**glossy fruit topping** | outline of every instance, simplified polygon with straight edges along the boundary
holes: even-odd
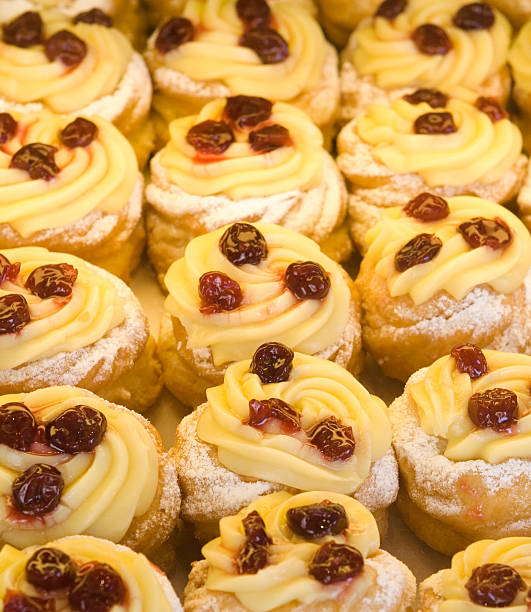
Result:
[[[31,410],[22,403],[15,402],[11,402],[0,406],[0,444],[4,444],[10,448],[24,452],[28,451],[37,434],[38,424]]]
[[[435,89],[421,88],[410,94],[403,95],[403,99],[409,103],[415,105],[422,103],[426,103],[433,108],[444,108],[448,102],[448,96],[445,94]]]
[[[331,285],[330,279],[327,273],[320,264],[309,261],[304,262],[296,262],[289,265],[285,272],[284,281],[287,287],[297,299],[302,300],[315,299],[319,300],[323,299],[328,295]]]
[[[263,431],[266,433],[291,435],[301,430],[300,416],[289,404],[277,398],[271,398],[269,399],[259,400],[253,399],[249,401],[249,419],[247,424]]]
[[[482,30],[490,28],[494,23],[495,19],[495,15],[491,7],[486,2],[474,2],[461,7],[453,18],[453,22],[455,26],[463,30]]]
[[[498,432],[503,432],[512,427],[518,421],[518,401],[516,393],[510,390],[502,388],[493,388],[485,391],[473,394],[470,398],[468,404],[468,413],[473,423],[478,427],[483,429],[487,428],[491,428]]]
[[[406,9],[407,4],[407,0],[384,0],[378,7],[374,15],[378,17],[383,17],[389,20],[393,20]]]
[[[27,581],[35,587],[41,589],[49,591],[57,590],[67,588],[73,583],[76,573],[75,565],[67,554],[60,550],[49,547],[38,549],[30,558],[26,564],[25,572]]]
[[[14,135],[16,131],[17,127],[17,123],[13,117],[8,113],[0,113],[0,145],[5,143],[11,139]]]
[[[93,8],[91,9],[80,13],[74,17],[73,21],[75,24],[80,23],[84,23],[94,25],[100,25],[108,28],[112,27],[113,23],[112,17],[100,9],[98,8]]]
[[[488,115],[493,123],[503,119],[508,118],[508,113],[504,110],[496,99],[491,97],[484,97],[480,96],[476,101],[475,105],[479,110]]]
[[[230,311],[237,308],[241,305],[243,298],[241,287],[237,282],[222,272],[213,271],[204,274],[200,277],[199,284],[199,293],[201,300],[200,312],[204,314],[213,314],[225,311]]]
[[[120,575],[110,566],[104,563],[88,563],[78,569],[74,584],[68,596],[68,601],[73,611],[84,612],[108,612],[115,606],[122,604],[126,598],[126,587]]]
[[[87,46],[85,42],[68,30],[60,30],[51,36],[45,43],[45,54],[50,61],[59,61],[66,66],[71,67],[79,65],[83,60],[87,53]]]
[[[39,13],[31,11],[27,11],[8,23],[2,25],[3,37],[3,41],[7,44],[16,46],[22,48],[26,48],[43,43],[44,37],[43,33],[44,29],[42,19]]]
[[[26,300],[22,295],[16,294],[8,294],[0,297],[0,334],[14,333],[20,331],[24,326],[30,322],[30,315],[29,306]]]
[[[352,456],[355,449],[355,442],[352,427],[343,425],[334,415],[326,418],[315,425],[308,433],[309,443],[317,448],[326,460],[331,461],[348,461]]]
[[[226,151],[235,139],[233,133],[229,124],[224,121],[206,120],[192,127],[189,131],[186,137],[187,142],[199,153],[211,155],[220,155]]]
[[[79,405],[67,409],[52,421],[46,425],[46,435],[47,441],[51,447],[61,452],[72,454],[92,451],[101,443],[107,429],[107,421],[105,415],[100,411],[85,405]]]
[[[487,362],[484,354],[480,348],[470,343],[465,343],[454,347],[451,352],[451,356],[456,362],[457,369],[462,373],[465,373],[469,375],[471,379],[476,379],[486,374],[488,370]]]
[[[155,47],[161,54],[165,54],[177,48],[184,43],[192,41],[195,33],[193,24],[189,19],[182,17],[173,17],[160,28],[155,41]]]
[[[60,172],[55,162],[55,155],[57,148],[53,146],[41,143],[31,143],[20,148],[13,156],[10,163],[10,168],[15,168],[27,171],[32,179],[43,179],[47,181],[51,180]]]
[[[404,212],[408,216],[424,222],[432,222],[444,219],[450,214],[448,202],[443,198],[439,196],[425,192],[420,194],[409,202],[404,208]]]
[[[244,130],[253,128],[270,118],[273,105],[271,101],[261,97],[253,96],[238,95],[227,98],[226,106],[224,111],[227,118],[235,125],[237,129]]]
[[[425,24],[416,28],[412,35],[412,39],[420,52],[429,55],[446,55],[452,48],[452,43],[444,29],[437,25],[433,24]]]
[[[247,223],[239,222],[233,224],[225,231],[220,240],[219,245],[221,251],[226,258],[235,266],[241,266],[245,264],[257,265],[267,257],[268,252],[265,238],[259,230],[254,226]]]
[[[249,143],[252,150],[256,152],[263,153],[270,152],[282,147],[290,146],[292,143],[289,131],[288,129],[278,124],[272,124],[253,131],[249,134]]]
[[[61,263],[59,264],[47,264],[34,269],[28,277],[25,284],[26,288],[42,299],[55,298],[65,298],[71,295],[78,273],[77,269],[67,263]]]
[[[252,542],[257,545],[267,546],[270,542],[270,539],[267,534],[265,528],[265,524],[259,513],[257,511],[253,511],[243,518],[242,523],[247,540]]]
[[[63,129],[60,134],[60,141],[66,146],[70,148],[81,147],[88,147],[98,135],[98,127],[91,121],[81,117],[78,117]]]
[[[242,521],[246,538],[245,544],[239,552],[237,559],[238,572],[241,574],[255,574],[267,565],[270,540],[265,530],[265,524],[257,511],[253,511],[245,517]]]
[[[287,381],[291,372],[294,355],[292,350],[283,344],[275,342],[270,342],[261,345],[256,351],[253,356],[250,368],[250,372],[258,375],[262,383],[266,384]]]
[[[266,0],[237,0],[236,5],[236,11],[238,16],[246,28],[256,28],[269,26],[271,19],[271,10]]]
[[[488,219],[481,217],[476,217],[459,225],[458,230],[461,234],[466,242],[473,248],[486,246],[494,250],[503,249],[507,248],[512,242],[512,234],[510,229],[504,221],[500,218],[492,219]]]
[[[434,234],[421,233],[416,236],[406,243],[395,255],[395,267],[398,272],[403,272],[414,266],[428,262],[434,259],[437,255],[442,247],[442,241]]]
[[[19,273],[20,269],[20,263],[11,264],[9,260],[5,256],[0,253],[0,284],[1,284],[7,281],[15,281]]]
[[[431,112],[422,115],[417,118],[414,123],[414,132],[418,134],[437,135],[454,133],[458,130],[454,122],[452,114],[448,112]]]
[[[297,507],[288,509],[286,517],[288,526],[297,535],[308,540],[318,539],[325,536],[332,535],[337,535],[343,532],[348,526],[348,520],[347,515],[343,506],[339,504],[330,502],[326,500],[320,503]]]
[[[469,594],[470,599],[475,603],[481,606],[494,608],[507,607],[514,601],[517,595],[520,590],[525,590],[525,584],[519,573],[513,568],[507,565],[495,563],[488,563],[475,568],[465,586]]]
[[[15,509],[26,515],[35,516],[42,516],[54,510],[59,504],[64,486],[64,481],[62,475],[55,467],[41,463],[33,465],[18,476],[14,481],[12,487],[12,499]]]
[[[263,64],[273,64],[283,62],[289,55],[289,49],[286,40],[276,31],[267,27],[248,29],[240,38],[239,45],[250,48],[256,53]]]
[[[55,612],[56,609],[54,600],[46,600],[27,596],[21,593],[17,593],[10,595],[3,608],[3,612]]]
[[[326,585],[343,581],[350,578],[354,577],[362,571],[364,563],[363,557],[357,549],[348,545],[329,541],[322,545],[314,556],[309,567],[309,574],[313,576],[318,581]]]

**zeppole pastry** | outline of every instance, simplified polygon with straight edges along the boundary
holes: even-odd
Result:
[[[370,512],[357,501],[345,495],[328,491],[315,491],[294,495],[284,491],[261,497],[235,515],[220,520],[220,537],[206,544],[202,550],[205,560],[194,563],[185,589],[184,606],[186,612],[211,612],[216,609],[237,612],[348,612],[355,610],[366,612],[406,612],[414,602],[416,589],[415,578],[406,566],[387,552],[379,549],[380,540],[376,523]]]
[[[63,612],[86,611],[109,612],[116,609],[125,612],[182,612],[182,607],[177,596],[166,575],[143,555],[135,552],[124,546],[91,536],[71,536],[52,541],[41,547],[35,546],[19,550],[7,545],[0,551],[0,605],[4,612],[32,612],[59,610]]]
[[[62,386],[44,388],[33,392],[0,396],[0,541],[20,549],[70,535],[82,534],[105,538],[147,553],[155,549],[168,539],[179,518],[180,495],[173,451],[165,453],[159,434],[148,421],[136,413],[106,401],[83,389]]]
[[[522,222],[505,208],[486,200],[470,196],[462,196],[446,199],[425,192],[413,200],[404,208],[387,208],[382,215],[383,220],[366,233],[368,248],[355,283],[361,296],[363,341],[386,375],[405,381],[412,373],[448,353],[454,345],[463,342],[472,342],[482,347],[518,352],[531,352],[531,313],[530,296],[531,237]]]
[[[146,56],[158,92],[154,98],[154,107],[167,123],[176,117],[196,114],[205,103],[214,99],[237,95],[260,96],[276,102],[289,102],[304,110],[319,127],[325,130],[328,140],[332,136],[339,100],[339,82],[336,51],[326,40],[316,20],[300,1],[290,0],[268,4],[265,0],[250,2],[239,0],[187,0],[181,16],[172,18],[156,30],[149,40]]]
[[[531,535],[531,514],[528,501],[528,492],[531,485],[531,454],[529,443],[531,428],[531,393],[529,385],[531,374],[531,356],[480,349],[473,344],[459,344],[447,355],[414,374],[408,381],[403,395],[394,401],[389,410],[393,431],[393,441],[400,467],[402,487],[399,494],[398,505],[406,522],[416,534],[432,547],[445,554],[452,554],[480,538]]]
[[[184,257],[172,264],[165,278],[165,284],[169,292],[165,304],[166,314],[162,319],[159,346],[166,386],[186,405],[197,406],[205,401],[205,389],[222,383],[226,368],[232,362],[251,358],[259,346],[266,342],[281,343],[296,351],[332,360],[354,372],[361,368],[361,338],[359,318],[359,299],[352,282],[344,270],[321,252],[318,245],[310,239],[285,228],[267,223],[236,223],[193,239],[186,248]],[[263,357],[272,361],[285,359],[286,351],[275,346]]]
[[[47,386],[74,385],[94,391],[106,399],[141,412],[154,402],[162,386],[160,367],[155,351],[155,341],[150,337],[147,319],[137,299],[128,287],[116,277],[70,254],[50,252],[40,247],[22,247],[14,249],[3,249],[0,255],[0,394],[27,392]]]
[[[507,203],[516,196],[526,178],[528,159],[522,152],[522,133],[495,100],[478,96],[471,91],[459,90],[459,96],[448,97],[440,92],[420,90],[387,104],[369,106],[368,110],[345,126],[338,136],[338,166],[350,181],[352,194],[349,205],[349,212],[352,220],[351,231],[355,242],[363,249],[363,237],[366,230],[377,220],[382,207],[404,205],[413,198],[426,191],[443,197],[470,194],[499,203]]]
[[[442,3],[431,0],[387,0],[380,5],[373,16],[364,20],[354,31],[342,54],[341,83],[342,106],[341,118],[348,121],[372,103],[383,103],[391,97],[399,96],[419,88],[436,89],[451,93],[457,86],[474,90],[476,95],[498,98],[503,104],[509,96],[511,84],[509,71],[506,64],[512,29],[507,19],[498,11],[485,2],[469,3],[465,0],[448,0]]]
[[[235,513],[259,496],[279,490],[327,490],[354,496],[375,515],[382,535],[386,532],[387,516],[386,509],[395,500],[398,489],[398,471],[391,445],[391,433],[386,407],[382,400],[371,394],[345,369],[333,362],[285,349],[289,356],[281,369],[271,369],[262,359],[267,344],[258,349],[252,359],[231,364],[226,371],[223,384],[207,390],[207,402],[182,420],[177,430],[176,452],[180,483],[183,490],[182,518],[192,522],[201,540],[208,534],[217,535],[218,521],[225,516]]]
[[[530,600],[529,590],[531,586],[531,537],[507,537],[499,540],[487,539],[475,542],[452,557],[451,568],[442,570],[430,576],[419,585],[419,612],[481,612],[488,608],[502,608],[512,612],[528,612]]]
[[[342,47],[347,43],[352,32],[361,20],[374,14],[380,5],[381,0],[357,0],[354,2],[351,0],[316,0],[320,10],[320,21],[324,28],[329,39],[337,45]]]
[[[64,117],[43,110],[39,112],[25,114],[15,111],[0,114],[0,249],[22,246],[39,245],[52,250],[73,253],[126,279],[139,262],[144,243],[144,229],[142,217],[143,179],[139,172],[134,152],[127,140],[112,124],[98,117],[87,118],[78,116]]]
[[[332,158],[323,148],[323,135],[305,113],[294,106],[257,97],[236,96],[210,102],[197,115],[175,120],[170,126],[170,142],[151,162],[151,181],[145,194],[151,206],[147,216],[148,235],[148,252],[161,280],[172,262],[183,256],[185,247],[192,238],[232,222],[261,220],[276,223],[308,236],[320,244],[328,255],[337,260],[347,259],[353,250],[345,220],[347,195],[342,176]]]

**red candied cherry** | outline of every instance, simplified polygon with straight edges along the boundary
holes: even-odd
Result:
[[[263,153],[271,152],[279,148],[290,146],[292,143],[290,134],[288,129],[278,124],[272,124],[253,131],[249,134],[249,143],[252,150],[256,152]]]
[[[47,264],[39,267],[32,271],[26,280],[25,287],[42,299],[54,298],[64,298],[69,297],[72,293],[73,288],[79,272],[72,265],[65,263],[58,264]]]
[[[268,557],[268,549],[271,541],[266,532],[263,520],[257,511],[254,511],[245,516],[242,521],[246,538],[245,544],[239,552],[237,558],[237,566],[239,574],[255,574],[267,565]]]
[[[79,405],[67,409],[53,420],[46,425],[46,438],[49,445],[53,448],[61,452],[72,454],[92,451],[101,443],[107,428],[107,421],[105,415],[100,411],[84,405]]]
[[[437,25],[433,24],[425,24],[416,28],[412,35],[412,39],[420,52],[429,55],[446,55],[452,48],[452,43],[444,29]]]
[[[486,359],[484,354],[480,348],[470,343],[466,343],[464,344],[456,345],[451,351],[451,356],[456,362],[457,369],[462,373],[465,373],[469,375],[471,379],[476,379],[486,374],[488,370]]]
[[[491,97],[485,97],[481,96],[476,100],[475,105],[479,110],[488,115],[488,116],[493,123],[508,117],[508,113],[504,110],[496,99]]]
[[[45,464],[39,463],[33,465],[17,477],[14,481],[12,487],[12,499],[14,508],[23,514],[31,516],[42,516],[54,510],[59,504],[62,492],[64,487],[64,482],[61,473],[55,467]]]
[[[243,130],[252,128],[268,120],[271,116],[273,104],[268,100],[264,98],[255,96],[239,95],[227,98],[227,100],[224,112],[228,119],[235,125],[237,129]]]
[[[0,335],[3,334],[19,332],[22,328],[30,322],[30,315],[29,306],[26,300],[22,295],[14,294],[8,294],[0,297]]]
[[[31,11],[27,11],[8,23],[2,26],[3,34],[3,41],[7,44],[23,48],[27,48],[42,43],[44,38],[43,33],[44,28],[42,18],[38,12]]]
[[[355,449],[355,442],[352,427],[343,425],[335,416],[331,416],[317,423],[308,433],[309,443],[314,446],[319,450],[326,460],[331,461],[346,461],[352,457]]]
[[[485,2],[474,2],[461,7],[453,18],[453,22],[455,26],[465,31],[490,29],[489,28],[494,24],[495,18],[494,10]]]
[[[20,148],[12,157],[9,167],[27,171],[32,179],[42,179],[46,181],[50,181],[60,172],[55,162],[55,155],[57,148],[53,146],[41,143],[31,143]]]
[[[187,142],[199,153],[210,155],[220,155],[226,151],[235,140],[233,133],[228,123],[224,121],[206,120],[190,128],[186,138]]]
[[[452,116],[450,112],[430,112],[422,115],[417,118],[414,123],[414,131],[416,134],[439,135],[455,133],[457,129]]]
[[[237,0],[236,5],[236,11],[238,16],[246,28],[250,28],[267,27],[271,20],[271,10],[266,0]]]
[[[362,571],[364,564],[363,556],[357,548],[344,544],[340,544],[333,541],[329,541],[322,545],[314,556],[310,564],[309,570],[309,574],[321,583],[326,585],[340,582],[358,575]]]
[[[68,30],[60,30],[52,35],[45,43],[45,54],[50,61],[59,61],[66,66],[71,67],[79,65],[83,60],[87,53],[87,46],[85,42]]]
[[[236,309],[241,305],[243,298],[241,287],[237,282],[222,272],[213,271],[205,273],[200,277],[199,284],[199,293],[201,300],[201,304],[200,311],[204,314],[212,314]]]
[[[433,194],[427,193],[422,193],[413,199],[404,207],[404,211],[407,216],[414,218],[420,221],[431,222],[441,220],[449,216],[450,212],[448,202],[443,198]]]
[[[30,558],[26,564],[25,571],[27,581],[35,587],[39,589],[50,591],[67,588],[73,583],[76,573],[76,568],[69,555],[60,550],[50,547],[45,547],[37,550]]]
[[[407,5],[407,0],[384,0],[378,7],[375,13],[375,16],[385,18],[391,21],[393,20],[405,10]]]
[[[525,590],[525,584],[519,573],[513,568],[507,565],[496,563],[488,563],[475,568],[465,586],[472,601],[480,606],[497,608],[509,606],[515,599],[519,591]]]
[[[266,240],[262,233],[254,226],[248,223],[238,222],[230,226],[224,233],[221,238],[219,243],[220,249],[223,254],[233,265],[238,266],[246,264],[257,265],[267,257],[268,252]]]
[[[288,44],[284,38],[277,31],[267,27],[260,27],[247,30],[240,38],[239,45],[250,48],[256,53],[263,64],[273,64],[283,62],[289,55],[289,49]]]
[[[60,139],[62,143],[69,148],[84,147],[89,146],[98,135],[98,127],[91,121],[82,117],[78,117],[63,129],[60,134]]]
[[[46,600],[27,596],[21,593],[12,594],[4,605],[3,612],[55,612],[55,600]]]
[[[478,427],[483,429],[490,428],[498,432],[504,432],[517,422],[518,418],[518,403],[517,396],[513,391],[502,388],[493,388],[485,391],[476,393],[471,396],[468,403],[468,413],[473,423]]]
[[[501,218],[489,219],[481,217],[476,217],[459,225],[458,230],[461,234],[466,242],[473,248],[477,248],[482,246],[486,246],[494,250],[503,249],[507,248],[512,242],[512,234],[510,228]]]
[[[268,399],[260,400],[253,399],[249,401],[249,419],[247,424],[268,433],[281,433],[286,435],[290,435],[300,431],[301,427],[300,418],[299,414],[287,403],[277,398],[272,398]]]
[[[247,540],[248,540],[258,545],[266,546],[270,543],[270,539],[267,535],[265,528],[265,524],[259,513],[257,511],[253,511],[243,518],[242,522]]]
[[[287,381],[291,372],[294,355],[292,350],[283,344],[275,342],[269,342],[261,345],[255,352],[253,356],[250,368],[250,372],[258,375],[262,383],[267,384]]]
[[[291,508],[286,512],[287,524],[294,533],[308,540],[318,539],[325,536],[332,535],[338,535],[344,531],[348,526],[348,519],[344,507],[340,504],[335,503],[325,500],[324,502]]]
[[[0,406],[0,443],[19,451],[27,452],[35,439],[37,434],[38,426],[36,419],[30,409],[22,403],[15,402],[11,402]]]
[[[73,20],[74,24],[83,23],[94,25],[100,25],[109,28],[113,27],[113,22],[112,17],[107,14],[99,8],[93,8],[89,10],[82,12],[75,16]]]
[[[448,96],[436,89],[421,88],[412,93],[404,95],[402,99],[406,100],[409,104],[417,105],[424,102],[433,108],[444,108],[448,101]]]
[[[126,596],[126,587],[120,575],[110,566],[104,563],[88,563],[79,568],[73,585],[68,596],[68,601],[73,611],[88,612],[108,612],[115,606],[124,603]]]
[[[434,234],[421,233],[406,243],[395,255],[395,267],[398,272],[403,272],[414,266],[428,262],[434,259],[442,248],[442,241]]]
[[[165,54],[185,43],[193,40],[195,32],[193,23],[188,19],[183,17],[173,17],[160,28],[155,41],[155,47],[161,54]]]
[[[296,262],[289,265],[285,272],[284,281],[287,287],[294,295],[298,300],[317,299],[323,299],[328,295],[331,286],[330,279],[327,273],[320,264],[309,261],[304,262]]]
[[[4,144],[12,138],[16,132],[17,128],[17,123],[13,117],[8,113],[0,113],[0,145]]]
[[[7,281],[15,281],[17,277],[20,270],[20,263],[11,264],[7,257],[6,257],[0,253],[0,283]]]

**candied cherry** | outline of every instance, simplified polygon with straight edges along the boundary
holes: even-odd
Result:
[[[407,0],[384,0],[378,7],[375,13],[375,16],[382,17],[391,21],[393,20],[405,10],[407,5]]]
[[[11,262],[4,255],[0,253],[0,284],[6,281],[15,281],[17,277],[20,270],[20,263],[11,264]]]
[[[482,246],[486,246],[494,250],[503,249],[507,248],[512,242],[512,234],[510,229],[504,221],[500,218],[490,219],[480,217],[476,217],[459,225],[458,230],[461,234],[466,242],[473,248],[477,248]]]
[[[84,147],[89,146],[98,135],[98,127],[91,121],[82,117],[78,117],[63,129],[60,134],[60,139],[63,144],[69,148]]]
[[[448,112],[430,112],[419,116],[414,123],[414,132],[418,134],[437,135],[455,133],[457,128],[454,122],[452,114]]]
[[[31,11],[27,11],[8,23],[2,26],[3,34],[3,41],[7,44],[22,48],[26,48],[43,43],[44,38],[43,33],[44,28],[42,18],[38,12]]]
[[[26,280],[25,287],[42,299],[55,298],[65,298],[71,295],[78,273],[77,269],[66,263],[48,264],[39,267],[33,270]]]
[[[10,168],[15,168],[27,171],[32,179],[42,179],[48,181],[52,180],[60,171],[55,162],[55,155],[57,148],[53,146],[41,143],[31,143],[20,148],[13,156],[10,163]]]
[[[107,428],[107,420],[104,414],[98,410],[84,405],[77,405],[66,410],[46,425],[46,438],[49,445],[60,452],[74,454],[93,451],[102,441]]]
[[[456,362],[457,369],[462,373],[468,374],[471,379],[476,379],[486,374],[488,370],[487,362],[484,354],[480,348],[470,343],[466,343],[455,346],[451,351],[451,356]]]
[[[226,151],[235,140],[233,133],[228,123],[224,121],[206,120],[190,128],[186,137],[187,142],[199,153],[211,155],[220,155]]]
[[[235,125],[237,129],[244,130],[252,128],[268,120],[271,116],[273,106],[272,102],[264,98],[255,96],[238,95],[227,98],[227,100],[224,112],[228,119]]]
[[[409,202],[404,208],[404,212],[408,216],[424,222],[431,222],[441,220],[449,216],[450,212],[449,206],[447,200],[439,196],[425,192],[420,194]]]
[[[352,457],[355,449],[355,442],[352,427],[343,425],[335,416],[331,416],[324,419],[316,424],[308,433],[309,443],[317,448],[326,460],[331,461],[347,461]]]
[[[30,315],[29,306],[26,300],[22,295],[16,294],[8,294],[0,297],[0,335],[3,334],[19,332],[22,328],[30,322]]]
[[[50,61],[59,61],[66,66],[71,67],[79,65],[83,60],[87,53],[87,46],[85,42],[68,30],[60,30],[51,36],[45,43],[45,54]]]
[[[30,558],[26,564],[25,571],[27,581],[35,587],[41,589],[49,591],[57,590],[67,588],[73,583],[76,573],[76,569],[69,555],[60,550],[50,547],[45,547],[37,550]]]
[[[318,539],[325,536],[332,535],[338,535],[344,531],[348,526],[348,519],[344,508],[341,504],[335,503],[325,500],[325,501],[308,505],[295,507],[288,510],[286,515],[287,523],[291,530],[296,534],[308,540]]]
[[[193,24],[189,19],[182,17],[173,17],[160,28],[155,41],[155,48],[162,54],[166,54],[183,44],[192,41],[195,33]]]
[[[491,97],[485,97],[481,96],[476,100],[475,105],[479,110],[488,115],[488,116],[493,123],[508,117],[508,113],[504,110],[496,99]]]
[[[200,277],[199,284],[199,293],[201,300],[201,304],[200,311],[204,314],[212,314],[236,309],[241,305],[243,298],[242,290],[238,282],[221,272],[214,271],[205,273]]]
[[[354,547],[344,544],[337,543],[333,541],[325,542],[318,550],[311,561],[309,568],[309,574],[323,584],[327,585],[346,580],[355,576],[362,571],[364,563],[363,557],[359,550]]]
[[[233,265],[238,266],[246,264],[257,265],[267,257],[268,252],[266,240],[262,233],[254,226],[248,223],[238,222],[230,226],[224,233],[221,238],[219,243],[220,249],[223,254]]]
[[[287,287],[294,295],[297,299],[302,300],[315,299],[319,300],[323,299],[328,295],[331,286],[330,279],[326,271],[317,263],[309,261],[305,262],[297,262],[290,264],[286,270],[284,277],[284,281]]]
[[[265,524],[259,513],[257,511],[253,511],[241,520],[247,540],[252,542],[257,545],[266,546],[270,543],[270,539],[267,535],[265,528]]]
[[[33,414],[29,408],[22,403],[16,402],[10,402],[0,406],[0,443],[19,451],[27,452],[35,439],[37,434],[38,424]]]
[[[17,128],[17,123],[12,116],[8,113],[0,113],[0,145],[4,144],[12,138],[16,132]]]
[[[444,29],[437,25],[433,24],[425,24],[416,28],[412,35],[412,39],[420,52],[429,55],[446,55],[452,48],[452,43]]]
[[[291,145],[291,137],[288,129],[278,124],[272,124],[253,131],[249,134],[249,143],[252,150],[256,152],[263,153],[271,152],[279,148],[289,146]]]
[[[518,403],[517,396],[513,391],[502,388],[493,388],[485,391],[476,393],[471,396],[468,403],[468,413],[473,423],[478,427],[483,429],[490,428],[498,432],[504,432],[517,422],[518,418]]]
[[[433,108],[444,108],[448,101],[448,96],[445,94],[435,89],[421,88],[410,94],[403,95],[403,99],[409,103],[415,105],[422,103],[426,103]]]
[[[79,568],[73,585],[68,595],[69,604],[73,610],[89,612],[107,612],[115,606],[124,603],[126,596],[126,587],[120,575],[110,566],[104,563],[87,563]]]
[[[23,514],[33,516],[42,516],[54,510],[59,504],[64,486],[64,481],[60,472],[55,467],[41,463],[33,465],[18,476],[14,481],[12,487],[12,499],[15,509]]]
[[[434,234],[421,233],[416,236],[406,243],[395,255],[395,267],[398,272],[403,272],[414,266],[428,262],[434,259],[437,255],[442,247],[442,241]]]
[[[27,596],[21,593],[15,593],[10,596],[3,608],[3,612],[55,612],[55,604],[53,600],[46,600]]]
[[[483,30],[488,29],[494,24],[495,18],[494,10],[485,2],[475,2],[463,6],[459,9],[453,19],[454,26],[466,31],[475,30]]]
[[[109,28],[113,26],[113,18],[99,8],[93,8],[89,10],[82,12],[75,16],[73,20],[74,24],[83,23],[94,25],[100,25]]]
[[[519,591],[525,590],[525,584],[519,573],[513,568],[505,564],[493,563],[488,563],[475,568],[465,586],[472,601],[480,606],[497,608],[509,606],[515,599]]]
[[[261,517],[256,510],[244,517],[242,521],[246,538],[246,542],[238,554],[237,561],[238,572],[241,574],[255,574],[267,565],[270,540],[265,530],[265,525]]]
[[[251,28],[242,34],[239,41],[239,45],[250,48],[256,53],[263,64],[273,64],[282,62],[288,57],[289,53],[288,42],[276,31],[267,27]]]
[[[251,28],[267,27],[271,20],[271,10],[266,0],[237,0],[236,5],[236,11],[239,18],[243,23],[246,28]]]
[[[261,345],[255,352],[253,356],[250,368],[250,372],[258,375],[262,383],[267,384],[287,381],[291,372],[294,355],[292,350],[283,344],[275,342],[269,342]]]
[[[299,414],[287,403],[277,398],[272,398],[268,399],[260,400],[253,399],[249,401],[249,419],[247,424],[268,433],[281,433],[286,435],[290,435],[300,431],[301,427],[300,418]]]

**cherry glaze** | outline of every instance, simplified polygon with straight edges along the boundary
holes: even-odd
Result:
[[[326,585],[340,582],[357,575],[363,570],[364,562],[362,554],[354,547],[344,544],[337,543],[333,541],[328,541],[320,547],[310,563],[309,574],[321,583]]]
[[[269,342],[261,345],[255,352],[253,356],[250,368],[250,372],[258,375],[262,383],[266,384],[287,381],[291,372],[294,355],[292,350],[283,344],[275,342]]]
[[[342,505],[325,500],[324,502],[290,508],[287,512],[286,517],[288,525],[293,532],[301,537],[308,540],[312,540],[331,535],[338,535],[344,531],[348,526],[348,520],[345,509]]]

